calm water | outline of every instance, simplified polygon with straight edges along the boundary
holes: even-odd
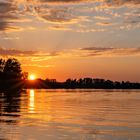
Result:
[[[140,140],[140,90],[28,90],[21,93],[11,93],[12,95],[4,93],[0,93],[0,140],[65,140]]]

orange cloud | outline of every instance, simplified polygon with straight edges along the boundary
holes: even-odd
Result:
[[[113,47],[89,47],[87,48],[83,48],[79,50],[81,52],[81,56],[87,56],[85,57],[94,56],[92,57],[96,56],[100,56],[98,57],[103,56],[107,57],[110,56],[108,57],[113,56],[131,56],[140,55],[140,47],[124,48],[123,48],[115,47],[117,48]]]

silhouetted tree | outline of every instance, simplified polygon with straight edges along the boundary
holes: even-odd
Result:
[[[18,60],[14,58],[11,58],[7,60],[4,67],[3,71],[5,78],[14,79],[21,79],[22,78],[22,74],[21,65]]]
[[[17,88],[21,86],[22,78],[22,74],[21,65],[17,59],[13,58],[9,58],[6,62],[4,59],[0,59],[0,89],[8,89],[12,87],[15,88]]]

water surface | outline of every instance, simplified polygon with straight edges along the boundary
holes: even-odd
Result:
[[[28,90],[21,93],[0,93],[0,140],[65,140],[128,140],[139,140],[140,138],[140,90],[99,90],[87,89],[77,90],[79,89],[71,90]]]

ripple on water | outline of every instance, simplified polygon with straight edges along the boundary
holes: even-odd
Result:
[[[35,140],[42,139],[42,140],[47,139],[53,140],[62,139],[66,140],[68,139],[72,140],[83,139],[87,140],[96,139],[110,140],[114,139],[118,140],[133,139],[140,140],[140,112],[139,108],[140,104],[140,94],[139,90],[89,90],[62,90],[28,90],[23,92],[19,94],[13,93],[9,94],[1,93],[0,96],[0,139],[18,139],[31,139]]]

